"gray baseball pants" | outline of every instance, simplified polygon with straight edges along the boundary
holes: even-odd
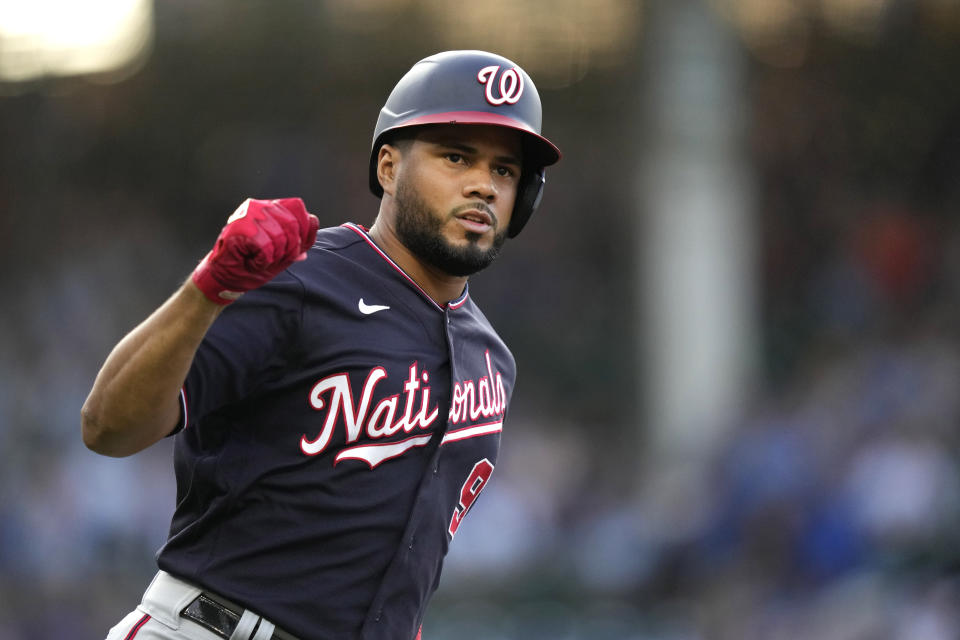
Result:
[[[223,640],[219,636],[191,620],[181,617],[180,612],[201,594],[202,590],[161,570],[156,575],[145,592],[140,605],[109,631],[106,640]],[[274,633],[275,625],[247,609],[243,614],[229,640],[269,640]]]

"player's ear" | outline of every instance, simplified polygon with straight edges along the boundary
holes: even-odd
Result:
[[[383,144],[378,151],[377,164],[377,174],[378,180],[385,194],[394,195],[396,184],[396,175],[398,170],[401,153],[399,148],[390,144]]]

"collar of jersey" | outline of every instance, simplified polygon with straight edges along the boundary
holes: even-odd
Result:
[[[368,230],[360,225],[353,223],[344,223],[342,226],[352,230],[356,233],[384,260],[427,300],[439,311],[443,311],[445,309],[435,301],[398,265],[383,251],[379,248],[369,235]],[[457,299],[447,303],[446,308],[452,310],[460,308],[465,303],[469,296],[469,283],[464,288],[462,295]]]

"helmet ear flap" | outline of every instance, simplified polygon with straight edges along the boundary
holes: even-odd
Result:
[[[524,171],[520,181],[507,234],[510,239],[517,236],[526,224],[540,203],[545,183],[545,170],[542,166]]]

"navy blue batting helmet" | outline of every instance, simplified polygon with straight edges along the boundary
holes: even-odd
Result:
[[[380,113],[374,132],[369,171],[369,186],[374,195],[382,198],[383,192],[376,173],[378,150],[398,129],[433,124],[485,124],[507,127],[523,133],[524,165],[508,233],[512,238],[521,231],[540,202],[545,178],[544,168],[557,162],[561,155],[559,149],[541,134],[542,112],[540,97],[532,80],[526,72],[513,62],[501,56],[482,51],[449,51],[436,54],[419,61],[404,75],[393,89]]]

